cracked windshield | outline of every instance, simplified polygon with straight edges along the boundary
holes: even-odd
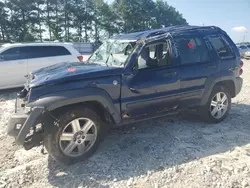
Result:
[[[105,64],[108,66],[122,66],[125,62],[128,57],[132,51],[135,44],[135,42],[131,42],[115,41],[107,40],[109,41],[105,41],[93,54],[92,57],[89,58],[88,62],[91,63],[101,64]]]

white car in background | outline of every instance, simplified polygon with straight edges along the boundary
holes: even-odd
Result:
[[[250,43],[249,45],[245,45],[247,46],[247,50],[244,55],[244,58],[249,59],[250,59]]]
[[[238,48],[240,53],[240,56],[243,58],[245,54],[248,50],[248,47],[245,45],[237,45]]]
[[[34,70],[44,67],[59,63],[66,62],[82,62],[83,58],[81,54],[75,49],[71,43],[63,43],[53,42],[51,43],[23,43],[9,44],[5,44],[0,47],[0,89],[7,89],[11,88],[22,87],[26,80],[25,75]]]

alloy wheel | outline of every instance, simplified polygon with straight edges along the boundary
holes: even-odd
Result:
[[[73,157],[77,157],[82,155],[88,151],[94,144],[96,140],[97,136],[97,129],[95,123],[91,120],[87,118],[79,118],[73,120],[65,126],[65,127],[61,133],[59,141],[60,148],[65,155],[68,156]]]
[[[227,95],[223,92],[218,92],[220,93],[215,94],[211,101],[210,108],[210,112],[213,117],[217,119],[218,119],[222,118],[227,111],[228,109],[228,104],[229,104]]]

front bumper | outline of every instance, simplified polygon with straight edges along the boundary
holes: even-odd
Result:
[[[243,79],[241,77],[237,77],[235,81],[235,96],[239,94],[242,88],[243,83]]]
[[[37,123],[37,121],[40,115],[43,113],[44,109],[45,108],[41,107],[27,108],[21,99],[17,98],[16,100],[15,109],[15,114],[13,114],[9,120],[7,128],[7,134],[11,136],[15,137],[15,142],[20,145],[23,145],[25,141],[25,139],[29,133],[32,127],[34,127]]]

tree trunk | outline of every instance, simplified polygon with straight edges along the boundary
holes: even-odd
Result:
[[[58,5],[56,0],[56,26],[55,31],[56,35],[56,39],[59,40],[59,36],[58,25],[59,25],[58,20]]]
[[[84,28],[85,36],[85,42],[88,42],[88,38],[87,29],[87,21],[85,21],[84,24],[85,30]]]
[[[39,26],[39,36],[41,43],[42,41],[42,35],[41,22],[41,18],[40,13],[41,15],[40,11],[40,7],[38,3],[38,16],[39,24],[38,22]]]
[[[99,41],[99,35],[98,26],[95,20],[94,30],[95,28],[95,42]]]
[[[65,15],[64,13],[65,19],[64,18],[65,23],[63,24],[65,24],[64,28],[65,32],[65,41],[67,41],[67,23],[66,12],[66,8],[64,11]]]
[[[50,16],[49,5],[49,1],[48,0],[46,1],[47,11],[47,23],[49,31],[49,34],[50,42],[52,37],[51,33],[51,29]]]
[[[3,26],[2,25],[0,26],[1,30],[2,40],[5,41],[5,36]]]
[[[22,11],[22,21],[23,25],[22,23],[23,27],[23,30],[21,36],[19,36],[19,42],[23,42],[25,35],[27,31],[26,26],[26,21],[24,11]]]
[[[64,23],[65,21],[64,25],[65,24],[64,29],[65,31],[64,30],[65,34],[65,40],[68,41],[68,14],[67,10],[68,12],[67,7],[67,0],[65,0],[64,9]]]
[[[82,37],[82,26],[80,22],[79,21],[78,34],[79,40],[81,43]]]

